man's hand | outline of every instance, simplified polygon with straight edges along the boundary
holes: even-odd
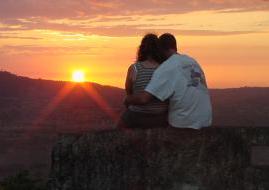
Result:
[[[143,91],[143,92],[131,95],[127,95],[127,96],[124,101],[124,105],[128,107],[130,105],[143,105],[148,103],[153,97],[151,94],[145,91]]]
[[[127,97],[131,95],[127,95],[124,100],[124,102],[123,102],[126,108],[128,108],[130,104],[129,104],[127,99],[129,98]]]

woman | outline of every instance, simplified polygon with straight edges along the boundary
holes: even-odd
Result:
[[[143,37],[141,44],[138,49],[136,63],[131,65],[128,70],[125,86],[127,95],[132,94],[138,93],[144,90],[148,83],[149,83],[154,72],[157,68],[164,60],[159,45],[158,41],[158,37],[154,34],[148,34]],[[165,127],[168,125],[167,122],[168,102],[162,102],[157,99],[153,99],[151,102],[145,105],[133,106],[135,105],[129,106],[122,116],[119,124],[118,125],[119,127],[132,128],[156,128]]]

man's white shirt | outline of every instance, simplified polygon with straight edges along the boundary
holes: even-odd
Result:
[[[154,73],[150,82],[147,86],[145,90],[162,101],[169,99],[169,113],[168,120],[170,125],[174,127],[181,128],[188,128],[201,129],[199,128],[210,126],[212,122],[212,110],[210,98],[209,93],[207,88],[205,76],[203,71],[197,62],[192,58],[186,55],[174,54],[168,59],[159,66],[159,67]]]

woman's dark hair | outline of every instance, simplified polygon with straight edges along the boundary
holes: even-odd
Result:
[[[161,63],[165,60],[164,56],[162,52],[159,44],[159,40],[157,35],[150,33],[144,36],[138,49],[137,56],[137,61],[146,61],[149,57],[156,61],[156,62]]]

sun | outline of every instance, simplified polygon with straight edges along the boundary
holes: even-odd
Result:
[[[85,82],[85,72],[80,70],[77,70],[73,72],[72,75],[72,80],[75,82],[79,82],[77,83],[84,82]]]

